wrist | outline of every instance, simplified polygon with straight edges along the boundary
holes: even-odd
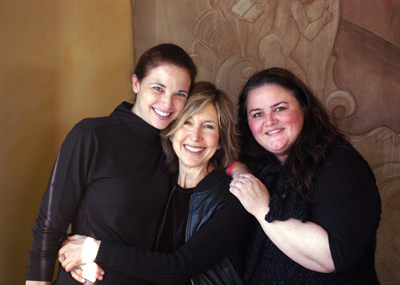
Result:
[[[237,166],[244,165],[242,162],[238,161],[233,161],[235,162],[232,162],[230,166],[226,169],[226,174],[231,177],[232,177],[232,173],[233,171]]]

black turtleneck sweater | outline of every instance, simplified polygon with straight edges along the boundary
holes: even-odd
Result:
[[[109,117],[85,119],[77,124],[66,137],[53,168],[49,183],[41,204],[39,215],[33,230],[34,238],[32,248],[30,252],[26,280],[51,281],[55,262],[60,245],[60,240],[66,236],[68,226],[72,222],[72,233],[85,235],[119,244],[134,245],[139,248],[150,250],[154,242],[159,219],[168,196],[168,175],[163,166],[164,159],[158,131],[131,112],[132,105],[124,101]],[[104,268],[107,274],[101,284],[149,284],[148,282]],[[78,284],[61,267],[56,284]]]

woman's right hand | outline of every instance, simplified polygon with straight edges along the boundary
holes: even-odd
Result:
[[[68,272],[72,271],[76,267],[83,264],[94,262],[101,242],[90,237],[78,235],[68,236],[68,240],[64,241],[63,245],[59,251],[59,260],[64,269]]]
[[[270,195],[268,190],[264,184],[257,178],[251,174],[240,174],[230,182],[230,192],[237,197],[245,209],[257,219],[264,220],[266,215],[269,211],[269,207]]]

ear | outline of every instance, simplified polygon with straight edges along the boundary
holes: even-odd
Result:
[[[135,75],[137,74],[133,74],[132,77],[132,88],[133,92],[137,94],[140,90],[140,82],[137,76]]]

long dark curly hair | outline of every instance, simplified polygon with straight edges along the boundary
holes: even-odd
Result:
[[[247,111],[247,102],[248,94],[254,89],[265,85],[274,84],[278,85],[287,90],[295,97],[300,106],[304,111],[304,118],[302,130],[293,145],[289,148],[287,158],[283,166],[289,177],[290,186],[295,187],[306,200],[313,191],[313,182],[317,172],[318,168],[324,160],[334,142],[337,137],[345,138],[331,122],[328,114],[325,109],[304,83],[289,71],[281,68],[269,68],[253,75],[244,86],[239,98],[238,121],[238,128],[241,134],[240,139],[240,152],[239,159],[247,164],[251,171],[256,174],[268,163],[281,164],[276,156],[266,150],[255,141],[248,124]]]

